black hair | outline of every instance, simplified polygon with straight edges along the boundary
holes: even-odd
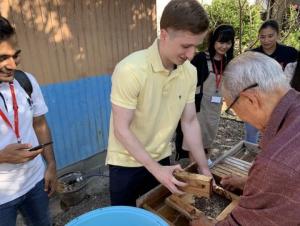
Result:
[[[272,19],[266,21],[260,26],[259,31],[260,34],[261,30],[269,27],[276,31],[278,35],[279,33],[279,25],[277,21]]]
[[[15,35],[15,30],[13,26],[12,28],[12,26],[7,19],[1,16],[0,17],[0,42],[5,41],[9,39],[14,35]]]
[[[298,51],[297,65],[296,66],[293,77],[291,81],[291,86],[296,90],[300,92],[300,51]]]
[[[208,51],[209,53],[211,58],[215,57],[216,51],[214,46],[217,41],[220,42],[227,42],[231,41],[232,45],[230,49],[227,51],[226,56],[226,63],[228,63],[232,58],[233,60],[234,42],[235,32],[233,27],[230,25],[222,24],[224,25],[220,25],[210,34],[209,41]]]

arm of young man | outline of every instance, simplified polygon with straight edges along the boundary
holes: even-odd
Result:
[[[55,190],[56,182],[57,179],[56,174],[56,164],[54,155],[52,147],[52,145],[49,145],[45,147],[42,153],[44,159],[45,159],[47,166],[44,178],[45,180],[45,191],[48,192],[49,196],[53,194]],[[51,141],[51,134],[44,114],[40,116],[36,117],[33,118],[33,126],[39,142],[41,144]]]
[[[130,129],[130,127],[134,114],[134,110],[125,108],[112,104],[113,124],[114,129],[114,133],[116,137],[119,141],[133,157],[147,169],[158,181],[166,187],[173,193],[182,194],[182,192],[175,186],[185,186],[185,183],[178,181],[173,175],[173,171],[176,169],[182,170],[181,169],[180,165],[168,166],[163,166],[151,158],[151,157],[146,151],[142,144]]]
[[[212,176],[211,172],[210,172],[205,154],[202,142],[202,139],[200,125],[197,118],[196,114],[195,105],[194,103],[187,103],[184,109],[181,119],[181,126],[184,137],[185,144],[186,144],[198,166],[201,171],[201,173],[208,176]]]

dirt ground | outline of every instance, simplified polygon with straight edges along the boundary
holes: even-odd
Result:
[[[52,213],[53,218],[53,222],[55,226],[62,226],[64,225],[74,218],[92,210],[110,205],[108,187],[108,177],[100,177],[98,178],[94,178],[90,180],[89,185],[87,189],[87,196],[81,203],[66,210],[62,210],[60,206],[59,198],[57,196],[51,199],[50,206]],[[229,120],[225,118],[221,118],[220,125],[218,132],[217,137],[213,146],[223,151],[230,149],[234,145],[243,139],[243,133],[244,135],[243,127],[243,123],[232,120]]]

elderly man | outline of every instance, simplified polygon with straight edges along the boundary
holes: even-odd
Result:
[[[226,219],[220,222],[213,222],[206,219],[199,219],[190,224],[194,226],[207,225],[258,225],[262,226],[279,225],[300,225],[300,216],[299,212],[300,206],[300,131],[300,94],[291,88],[286,80],[280,65],[274,60],[260,53],[247,52],[234,59],[227,67],[224,73],[223,88],[225,100],[229,107],[228,111],[231,107],[241,119],[253,125],[263,133],[263,137],[260,144],[262,151],[256,158],[254,163],[249,172],[248,179],[242,187],[244,187],[243,194],[238,205]]]

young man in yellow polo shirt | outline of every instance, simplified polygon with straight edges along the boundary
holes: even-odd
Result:
[[[197,0],[172,0],[164,9],[160,22],[161,30],[160,37],[147,49],[136,52],[123,59],[115,68],[112,78],[112,91],[111,95],[112,109],[108,150],[106,162],[109,166],[110,174],[111,205],[129,205],[134,206],[137,198],[160,183],[166,187],[173,193],[181,194],[179,187],[186,184],[175,179],[172,173],[177,169],[181,170],[180,165],[170,166],[169,157],[171,153],[170,142],[180,118],[183,133],[187,144],[202,173],[206,175],[211,175],[203,149],[202,140],[199,140],[200,134],[200,127],[196,115],[194,100],[197,80],[196,70],[189,62],[193,57],[197,47],[203,40],[207,32],[209,21],[206,13]]]

